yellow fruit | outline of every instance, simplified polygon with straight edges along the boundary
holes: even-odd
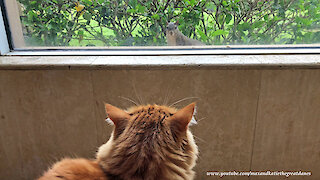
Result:
[[[81,12],[80,16],[81,15],[85,12],[84,11],[83,9],[85,8],[85,6],[78,3],[77,3],[75,7],[75,8],[77,12]]]

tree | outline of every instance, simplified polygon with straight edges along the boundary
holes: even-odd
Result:
[[[29,45],[62,46],[77,44],[88,46],[151,46],[166,45],[165,33],[167,22],[179,21],[179,28],[186,36],[200,40],[208,45],[251,44],[286,44],[315,43],[320,42],[320,0],[274,0],[270,1],[254,0],[156,0],[149,1],[143,0],[115,0],[111,1],[101,0],[20,0],[24,10],[21,17]]]

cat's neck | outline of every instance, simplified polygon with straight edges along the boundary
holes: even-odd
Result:
[[[193,178],[194,174],[192,170],[195,163],[197,152],[196,146],[192,147],[187,147],[187,152],[183,152],[169,144],[164,147],[164,144],[148,144],[148,141],[129,147],[124,146],[122,147],[115,147],[115,144],[109,140],[109,142],[99,148],[97,156],[100,165],[105,172],[109,179],[116,179],[120,180],[133,179],[137,180],[141,179],[160,180],[168,179],[189,180]],[[137,143],[141,142],[139,139]]]

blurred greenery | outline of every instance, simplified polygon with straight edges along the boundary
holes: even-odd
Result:
[[[268,1],[254,0],[154,0],[147,1],[143,0],[60,0],[18,0],[21,10],[21,19],[24,29],[24,35],[28,46],[153,46],[166,45],[165,33],[167,22],[179,22],[179,28],[182,33],[189,37],[200,40],[208,45],[228,45],[239,44],[243,45],[258,44],[303,44],[320,43],[320,0],[272,0]]]

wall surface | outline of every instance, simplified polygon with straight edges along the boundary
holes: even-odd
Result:
[[[176,107],[180,108],[195,100],[198,102],[197,118],[199,121],[198,125],[191,127],[200,151],[200,156],[196,167],[197,179],[221,179],[218,177],[206,176],[206,171],[283,171],[312,171],[312,177],[290,177],[290,180],[303,179],[320,179],[320,69],[314,69],[253,69],[223,70],[206,68],[196,69],[177,68],[168,70],[151,69],[147,70],[132,69],[124,70],[117,69],[99,70],[0,70],[0,179],[21,180],[27,180],[36,178],[53,163],[63,157],[79,157],[94,158],[95,152],[100,145],[108,140],[112,127],[105,122],[104,101],[125,109],[133,104],[120,97],[132,98],[139,103],[149,103],[170,104],[187,97],[198,97],[178,103]],[[222,179],[286,179],[283,177],[236,177],[230,176]]]

